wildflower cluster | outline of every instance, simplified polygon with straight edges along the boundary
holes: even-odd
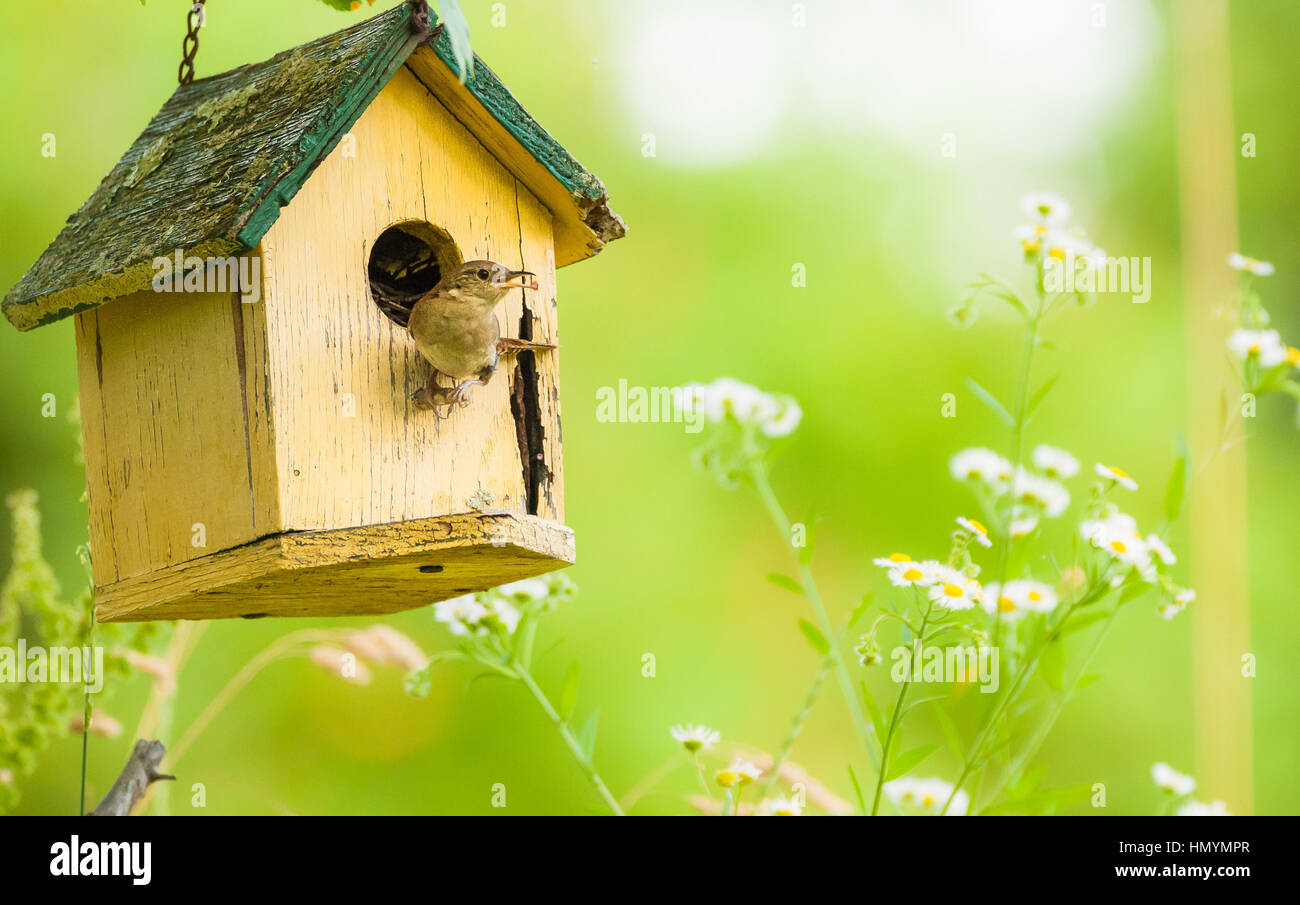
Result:
[[[414,671],[408,678],[408,691],[419,696],[427,694],[430,668],[443,659],[464,658],[474,660],[502,674],[516,677],[517,668],[527,669],[531,659],[533,639],[539,617],[573,598],[576,589],[566,574],[557,572],[540,577],[521,580],[481,592],[465,595],[436,603],[433,607],[434,619],[459,639],[459,651],[444,652],[423,668]]]
[[[1190,798],[1197,787],[1197,782],[1193,777],[1179,772],[1166,763],[1161,762],[1153,765],[1151,769],[1152,780],[1159,789],[1170,797],[1175,816],[1231,816],[1224,802],[1220,800],[1206,803]]]
[[[675,391],[675,403],[686,416],[701,415],[712,429],[706,432],[703,444],[693,452],[696,464],[712,473],[723,486],[733,487],[768,450],[774,440],[792,434],[802,419],[802,409],[792,397],[766,393],[753,386],[732,378],[724,377],[707,384],[691,383]]]
[[[1238,296],[1233,306],[1237,327],[1227,340],[1228,349],[1238,364],[1243,392],[1256,396],[1281,391],[1300,401],[1300,384],[1295,371],[1300,368],[1300,348],[1285,343],[1277,330],[1270,328],[1271,317],[1252,286],[1253,278],[1273,275],[1274,269],[1271,263],[1234,253],[1228,256],[1228,265],[1241,274]]]

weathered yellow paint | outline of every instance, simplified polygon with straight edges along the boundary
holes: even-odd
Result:
[[[489,258],[536,273],[540,290],[511,294],[498,310],[503,335],[518,337],[526,304],[533,340],[558,341],[552,213],[453,116],[408,68],[401,69],[356,123],[351,138],[330,153],[262,241],[262,301],[243,305],[232,295],[139,293],[76,316],[99,618],[106,620],[391,612],[559,568],[573,560],[572,535],[563,525],[557,352],[536,352],[540,448],[547,474],[530,515],[524,452],[510,397],[520,386],[516,358],[506,356],[493,379],[441,422],[409,400],[429,373],[408,335],[380,312],[370,296],[366,267],[372,243],[389,225],[412,220],[431,223],[450,234],[462,259]],[[495,539],[479,528],[484,495],[490,495],[490,523],[506,527]],[[196,522],[204,525],[206,548],[190,544]],[[421,573],[418,565],[441,565],[443,573]]]
[[[574,562],[574,541],[571,529],[536,517],[502,512],[487,512],[360,528],[275,535],[247,545],[124,581],[99,590],[96,615],[103,621],[143,621],[155,619],[206,619],[235,617],[379,615],[396,612],[559,569]]]

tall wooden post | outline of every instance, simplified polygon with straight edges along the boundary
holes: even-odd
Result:
[[[1233,125],[1227,0],[1182,0],[1171,5],[1177,103],[1182,295],[1185,301],[1186,350],[1188,354],[1191,473],[1197,476],[1189,486],[1191,582],[1199,597],[1188,609],[1193,621],[1196,775],[1200,782],[1199,799],[1223,799],[1236,814],[1253,813],[1252,717],[1249,679],[1242,677],[1241,656],[1250,650],[1247,542],[1247,491],[1245,446],[1238,443],[1242,421],[1234,417],[1228,438],[1222,435],[1219,401],[1225,392],[1230,412],[1240,405],[1241,390],[1225,363],[1225,324],[1213,312],[1231,298],[1237,280],[1225,262],[1226,254],[1237,249],[1235,158],[1237,143]]]

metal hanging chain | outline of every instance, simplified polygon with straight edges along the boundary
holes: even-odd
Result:
[[[178,83],[182,86],[190,84],[194,78],[194,63],[199,45],[199,29],[205,25],[205,0],[195,0],[187,18],[187,31],[182,44],[182,59],[178,71]]]

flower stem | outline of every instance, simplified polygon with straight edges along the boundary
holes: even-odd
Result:
[[[834,641],[835,635],[810,568],[795,555],[794,559],[805,595],[812,607],[821,631],[831,645],[827,654],[856,728],[863,741],[874,767],[879,770],[880,760],[872,743],[874,734],[867,721],[841,653]],[[782,536],[784,544],[789,548],[791,540],[791,523],[772,489],[763,462],[756,460],[751,463],[750,472],[758,492]]]
[[[912,683],[915,664],[909,669],[908,676],[901,686],[882,746],[881,762],[870,816],[877,815],[887,771],[891,742],[902,720],[902,710],[906,696]],[[920,630],[916,637],[923,639],[925,630],[928,623],[933,604],[929,604],[922,620]]]
[[[767,777],[760,793],[760,798],[765,798],[776,782],[781,768],[789,758],[796,740],[820,693],[821,687],[832,668],[832,662],[828,654],[821,662],[813,681],[809,687],[800,710],[795,715],[779,750],[773,759]]]
[[[1023,439],[1034,355],[1038,342],[1038,331],[1045,308],[1040,274],[1037,282],[1039,303],[1029,322],[1026,339],[1018,391],[1010,457],[1012,473],[1005,518],[1002,522],[1004,533],[999,551],[997,572],[999,590],[1004,586],[1013,542],[1011,524],[1014,515],[1017,489],[1016,482],[1023,455]],[[1003,628],[1003,618],[1000,608],[995,607],[993,647],[1000,645]]]
[[[598,794],[612,813],[618,816],[625,816],[624,812],[595,769],[588,756],[545,694],[532,677],[530,672],[521,665],[516,664],[513,668],[523,683],[531,693],[543,711],[553,724],[581,769]]]
[[[1088,594],[1067,609],[1059,622],[1047,632],[1034,654],[1023,663],[1007,691],[998,702],[977,737],[948,798],[939,815],[944,815],[961,787],[973,771],[997,721],[1001,718],[1031,675],[1046,648],[1059,637],[1073,612],[1081,606],[1096,601],[1095,595]]]

